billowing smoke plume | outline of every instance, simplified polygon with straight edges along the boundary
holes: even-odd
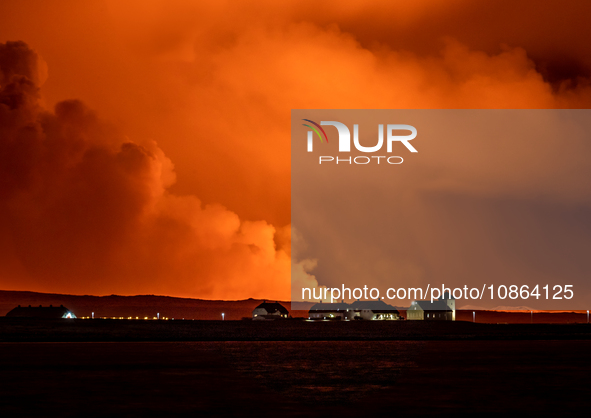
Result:
[[[290,110],[296,108],[588,108],[591,103],[591,57],[590,30],[591,3],[574,0],[547,1],[469,0],[395,2],[384,0],[359,2],[294,0],[253,2],[127,1],[106,0],[101,2],[7,3],[0,6],[0,41],[23,38],[50,62],[49,71],[23,43],[2,46],[2,75],[0,197],[0,288],[99,293],[162,293],[210,297],[276,297],[273,288],[289,291],[290,155]],[[510,181],[515,195],[523,192],[535,172],[535,160],[523,171],[515,164],[501,173],[491,161],[482,158],[467,172],[461,164],[474,158],[451,159],[447,167],[434,166],[446,177],[469,180],[448,182],[455,192],[489,196]],[[318,256],[318,268],[309,260],[297,265],[293,272],[307,283],[315,273],[322,284],[322,261]],[[65,98],[80,98],[102,117],[117,124],[117,129],[102,121],[79,102],[62,102],[50,113],[41,103],[59,103]],[[571,186],[563,190],[570,201],[576,201],[577,190]]]
[[[78,100],[58,102],[53,111],[44,110],[39,101],[41,60],[22,41],[0,44],[0,258],[2,288],[33,288],[42,290],[80,292],[99,292],[107,287],[114,293],[136,293],[148,288],[160,293],[216,298],[261,297],[289,297],[289,239],[281,241],[274,227],[265,222],[242,222],[236,214],[219,205],[203,205],[195,196],[177,196],[166,191],[176,181],[172,163],[155,142],[136,143],[102,120]]]

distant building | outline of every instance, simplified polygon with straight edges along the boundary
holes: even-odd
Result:
[[[58,307],[54,307],[51,305],[47,307],[40,306],[38,307],[33,307],[30,305],[27,307],[23,307],[19,306],[15,308],[6,314],[6,317],[34,318],[53,319],[77,318],[74,313],[62,305]]]
[[[264,301],[253,310],[252,316],[252,320],[276,319],[283,318],[288,318],[290,312],[278,302],[271,303],[271,302]]]
[[[351,304],[351,308],[353,312],[353,319],[376,320],[399,320],[400,318],[399,311],[394,307],[380,300],[373,301],[356,301]]]
[[[318,303],[312,306],[309,311],[309,319],[314,320],[396,320],[400,319],[399,311],[394,307],[382,301],[358,301],[349,304],[344,302],[336,303]]]
[[[312,306],[309,310],[309,319],[318,320],[348,320],[353,313],[349,313],[350,305],[344,302],[340,303],[324,303],[320,302]]]
[[[447,293],[444,296],[432,302],[430,301],[416,301],[412,302],[410,307],[406,311],[407,320],[442,320],[455,321],[455,299],[449,297]]]

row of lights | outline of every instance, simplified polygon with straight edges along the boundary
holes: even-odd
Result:
[[[136,317],[97,317],[97,319],[104,319],[125,320],[174,320],[174,318],[162,317],[164,318],[151,317],[153,318],[147,317],[142,317],[144,318]],[[78,317],[81,319],[96,319],[93,317],[88,316],[86,317]]]
[[[97,319],[109,319],[122,320],[126,319],[129,320],[159,320],[161,319],[159,313],[158,312],[156,317],[149,318],[151,317],[146,316],[142,318],[136,316],[135,318],[130,316],[128,317],[100,317]],[[92,316],[80,317],[80,319],[95,319],[95,316],[93,311],[91,315]],[[174,320],[174,318],[163,317],[162,320]]]
[[[136,316],[135,318],[130,316],[131,317],[98,317],[98,319],[106,319],[125,320],[123,319],[132,320],[139,320],[143,318],[141,318]],[[147,316],[142,319],[145,320],[160,320],[160,315],[161,314],[157,313],[157,317],[153,317],[151,318],[147,317]],[[94,312],[92,312],[91,316],[81,317],[79,318],[82,319],[95,319]],[[174,318],[163,317],[162,320],[174,320]],[[222,316],[222,320],[225,320],[225,312],[220,315]]]

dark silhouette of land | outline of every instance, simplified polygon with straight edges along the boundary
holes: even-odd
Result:
[[[458,321],[320,321],[288,320],[266,321],[218,321],[180,320],[158,321],[97,319],[93,320],[71,319],[48,320],[29,318],[0,318],[0,342],[36,342],[165,341],[390,341],[405,340],[409,341],[448,340],[591,340],[591,325],[585,324],[487,324]]]
[[[409,415],[497,416],[504,414],[531,416],[562,416],[590,409],[588,377],[591,373],[591,328],[582,312],[540,313],[476,311],[456,311],[458,321],[308,321],[301,319],[266,321],[243,320],[260,301],[209,301],[151,296],[119,297],[51,295],[26,292],[0,292],[0,308],[7,311],[17,305],[64,305],[81,316],[94,310],[96,316],[146,316],[158,309],[162,317],[174,312],[187,313],[173,320],[68,319],[0,318],[0,411],[8,416],[59,416],[64,417],[227,416],[258,417],[273,414],[283,417],[343,417]],[[221,321],[216,314],[221,309],[232,320]],[[192,320],[209,316],[216,320]]]
[[[226,320],[237,320],[251,317],[253,309],[264,300],[258,299],[250,299],[234,301],[210,300],[149,295],[125,296],[114,295],[104,296],[84,296],[17,291],[0,291],[0,317],[19,305],[24,306],[50,306],[66,306],[78,317],[90,317],[94,311],[95,318],[111,318],[155,318],[159,313],[161,318],[208,320],[221,320],[223,312]],[[546,312],[534,311],[533,315],[528,311],[515,312],[517,311],[456,310],[456,320],[481,323],[587,323],[589,317],[585,311],[571,312]],[[290,313],[292,317],[308,317],[308,310],[314,303],[302,302],[292,303],[285,301],[279,301]],[[401,315],[405,318],[405,310],[400,310]]]
[[[17,305],[26,306],[52,305],[56,306],[65,305],[79,317],[91,316],[93,311],[96,317],[137,317],[142,318],[146,317],[153,318],[159,313],[161,317],[180,319],[222,320],[221,314],[225,313],[225,319],[240,319],[244,317],[251,317],[253,309],[264,300],[250,299],[235,301],[229,301],[209,300],[150,295],[124,296],[115,295],[103,296],[85,296],[18,291],[0,291],[0,316],[3,316]],[[304,311],[294,313],[298,315],[307,315],[307,307],[313,304],[303,304]],[[290,302],[281,302],[290,311]]]

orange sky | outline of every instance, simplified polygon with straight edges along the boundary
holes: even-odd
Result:
[[[141,1],[60,1],[46,2],[6,0],[0,4],[0,42],[21,41],[27,44],[3,44],[0,50],[0,170],[4,179],[0,186],[0,288],[72,293],[125,294],[151,293],[210,298],[289,297],[290,149],[290,108],[588,108],[591,103],[589,25],[591,5],[581,1],[420,1],[399,5],[387,0],[358,3],[301,1],[247,2]]]

